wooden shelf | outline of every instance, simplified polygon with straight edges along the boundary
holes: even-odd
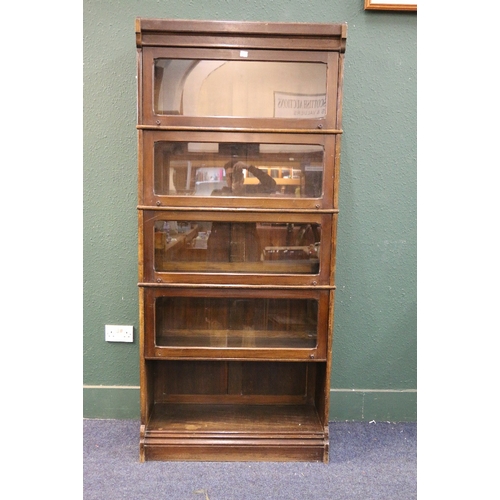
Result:
[[[308,260],[292,260],[270,261],[248,262],[218,262],[214,263],[208,262],[162,262],[156,269],[157,272],[181,272],[234,273],[275,274],[306,274],[315,275],[319,273],[319,261],[316,259]]]
[[[315,330],[310,332],[302,331],[271,331],[267,330],[263,331],[247,330],[238,331],[230,330],[188,330],[190,331],[180,330],[158,335],[156,341],[156,346],[175,347],[185,347],[189,346],[200,347],[245,347],[268,348],[304,348],[311,349],[317,347],[317,335]]]
[[[313,433],[323,433],[323,429],[315,407],[311,405],[283,405],[219,404],[177,404],[173,403],[165,404],[157,403],[154,407],[148,426],[151,432],[162,431],[192,433],[207,433],[212,435],[221,434],[226,435],[230,433],[245,436],[256,433],[260,434],[285,436],[291,434],[304,436]]]
[[[203,404],[155,404],[148,425],[143,427],[141,433],[141,452],[145,460],[154,460],[158,457],[170,460],[266,461],[326,461],[328,452],[328,430],[323,427],[315,407],[310,405],[295,405]]]

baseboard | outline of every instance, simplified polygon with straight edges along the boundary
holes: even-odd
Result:
[[[330,408],[329,417],[330,421],[379,421],[402,422],[417,422],[417,390],[385,390],[363,389],[332,389],[330,393]],[[139,386],[83,386],[83,406],[84,418],[116,419],[140,419],[140,403]]]
[[[83,386],[83,408],[84,418],[115,419],[140,419],[140,388],[137,386]]]
[[[330,408],[329,417],[330,421],[378,421],[401,422],[417,422],[417,392],[415,389],[407,390],[387,390],[365,389],[331,389],[330,396]]]

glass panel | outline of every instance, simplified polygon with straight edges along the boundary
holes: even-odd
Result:
[[[157,141],[154,147],[154,189],[156,195],[194,196],[299,197],[318,198],[322,196],[324,161],[324,146],[309,144],[273,144],[198,142],[177,142]]]
[[[199,117],[226,117],[320,119],[326,117],[326,94],[327,64],[317,62],[283,62],[236,60],[198,60],[176,59],[156,59],[155,63],[154,92],[154,114],[194,116]]]
[[[313,299],[216,298],[184,297],[161,297],[156,299],[156,346],[191,347],[311,348],[317,347],[318,303]]]
[[[289,222],[277,223],[218,221],[186,221],[158,220],[155,223],[155,260],[154,264],[156,272],[204,272],[282,274],[318,274],[320,263],[321,226],[315,223],[309,224]]]

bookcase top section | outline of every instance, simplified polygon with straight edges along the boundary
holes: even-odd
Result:
[[[234,21],[212,21],[165,19],[137,18],[135,26],[137,47],[152,46],[191,46],[236,47],[273,48],[297,50],[306,49],[312,50],[345,51],[347,28],[347,23],[314,23],[262,22]]]

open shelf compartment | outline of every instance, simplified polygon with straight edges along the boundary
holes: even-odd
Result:
[[[328,424],[321,389],[324,385],[325,363],[279,362],[163,361],[149,361],[149,373],[155,376],[156,383],[148,405],[148,418],[141,427],[141,460],[236,461],[328,461]]]

